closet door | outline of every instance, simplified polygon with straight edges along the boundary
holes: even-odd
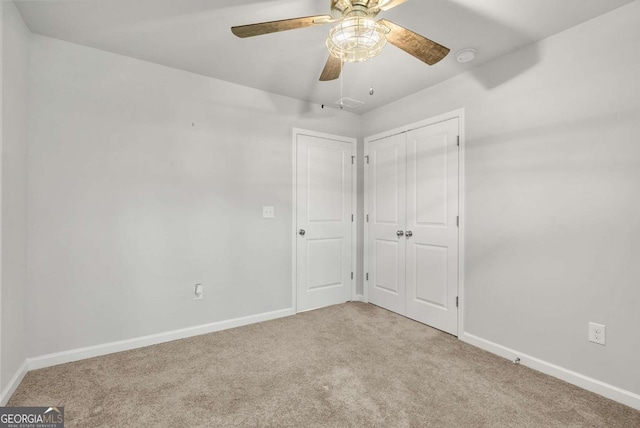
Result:
[[[414,130],[407,133],[407,159],[406,238],[406,316],[457,336],[457,310],[456,301],[458,286],[458,181],[458,118]]]
[[[405,225],[406,183],[406,141],[404,133],[372,142],[369,146],[369,175],[368,216],[369,242],[368,249],[369,299],[371,303],[401,314],[405,314],[405,240],[404,235]]]

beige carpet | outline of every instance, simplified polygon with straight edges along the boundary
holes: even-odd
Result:
[[[359,303],[349,303],[273,321],[30,372],[11,399],[10,406],[64,404],[68,427],[135,427],[150,426],[173,427],[226,426],[295,427],[586,427],[640,427],[640,412],[467,345],[448,335],[371,305]]]

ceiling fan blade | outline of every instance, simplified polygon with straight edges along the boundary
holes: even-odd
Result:
[[[343,64],[341,59],[336,58],[331,55],[330,54],[319,80],[322,81],[328,81],[337,79],[340,76]]]
[[[402,4],[406,2],[408,0],[379,0],[377,8],[381,10],[386,11]]]
[[[450,49],[443,46],[416,33],[383,18],[379,23],[387,27],[390,31],[386,36],[388,42],[401,49],[429,65],[434,65],[445,57],[449,53]]]
[[[252,24],[232,27],[231,30],[236,36],[243,38],[290,30],[302,28],[317,25],[322,25],[332,21],[332,17],[329,15],[319,15],[317,16],[313,16],[289,19]]]

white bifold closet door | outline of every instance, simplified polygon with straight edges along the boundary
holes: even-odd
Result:
[[[452,334],[457,334],[458,256],[458,180],[458,118],[377,140],[369,143],[368,187],[369,215],[368,281],[370,302]]]
[[[370,288],[369,297],[370,302],[404,315],[406,311],[405,263],[406,257],[406,248],[404,236],[406,221],[405,217],[406,195],[406,134],[400,134],[370,143],[369,150],[369,208],[368,212],[369,246],[369,260],[368,280]]]

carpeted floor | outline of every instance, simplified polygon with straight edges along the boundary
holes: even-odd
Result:
[[[371,305],[360,303],[348,303],[277,320],[29,372],[9,402],[11,406],[65,405],[66,427],[137,427],[150,426],[173,427],[321,427],[640,427],[640,412],[498,357],[463,343],[451,336]]]

